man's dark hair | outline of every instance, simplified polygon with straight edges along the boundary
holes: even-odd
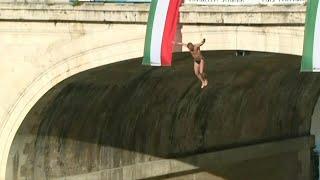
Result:
[[[193,51],[194,47],[194,46],[190,41],[187,45],[188,49],[191,51]]]

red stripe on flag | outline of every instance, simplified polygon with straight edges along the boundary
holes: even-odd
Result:
[[[176,33],[178,20],[179,18],[179,8],[181,4],[182,0],[170,0],[165,24],[163,37],[162,41],[161,54],[161,65],[164,66],[171,66],[172,59],[173,45],[172,40],[173,42]]]

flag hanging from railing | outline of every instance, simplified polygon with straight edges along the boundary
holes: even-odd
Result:
[[[304,45],[302,61],[301,66],[301,71],[304,72],[320,72],[320,9],[319,0],[309,0],[307,6],[307,13],[305,29]]]
[[[179,15],[179,9],[182,0],[152,0],[151,2],[148,20],[144,52],[143,63],[144,65],[159,66],[170,66],[172,61],[172,57],[173,47],[174,46],[173,41],[175,37]]]

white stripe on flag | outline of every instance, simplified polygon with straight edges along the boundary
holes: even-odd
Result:
[[[318,3],[318,5],[316,17],[315,29],[314,34],[314,38],[313,55],[313,71],[315,71],[320,72],[320,37],[320,7]]]
[[[151,61],[151,65],[156,65],[160,66],[161,64],[161,49],[162,41],[164,30],[165,23],[168,9],[170,0],[158,0],[157,6],[156,8],[153,26],[152,33],[151,42],[150,55]]]

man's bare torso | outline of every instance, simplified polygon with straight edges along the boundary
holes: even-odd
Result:
[[[190,52],[196,62],[197,61],[204,60],[203,56],[202,55],[200,50],[200,46],[194,46],[194,47],[193,51],[190,51]]]

